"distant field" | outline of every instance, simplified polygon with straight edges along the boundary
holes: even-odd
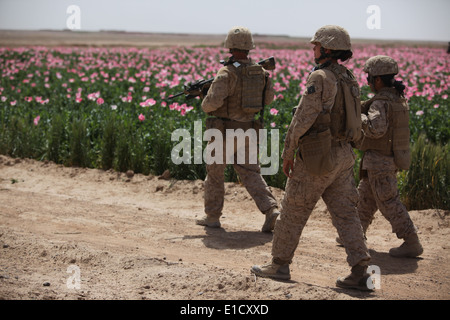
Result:
[[[180,34],[146,33],[115,32],[111,31],[94,32],[56,31],[47,30],[36,31],[0,30],[0,46],[16,47],[21,46],[84,46],[107,47],[146,47],[151,48],[177,46],[222,46],[226,34],[221,34],[216,35]],[[290,47],[295,46],[303,47],[309,43],[309,38],[300,38],[285,36],[261,35],[255,34],[254,39],[257,45],[260,44],[266,46],[269,44],[275,44],[282,47]],[[404,41],[351,39],[355,43],[362,43],[393,46],[401,45],[439,47],[446,48],[448,43],[442,42],[425,42],[421,41],[417,42]]]
[[[179,46],[222,46],[226,35],[205,35],[183,34],[142,33],[114,32],[84,32],[62,31],[20,31],[0,30],[0,45],[5,46],[27,46],[32,45],[55,46],[89,46],[112,47],[124,46],[131,47],[156,47]],[[300,39],[283,36],[261,36],[255,35],[255,41],[260,42],[278,42],[282,43],[297,42],[299,41],[304,42],[308,39]]]

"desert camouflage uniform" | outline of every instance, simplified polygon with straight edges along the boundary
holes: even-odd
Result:
[[[354,266],[358,264],[367,262],[370,258],[365,242],[360,222],[356,209],[358,197],[353,175],[353,168],[355,156],[351,147],[347,142],[334,142],[332,144],[332,155],[335,160],[335,168],[327,174],[320,176],[313,175],[305,170],[301,156],[296,155],[292,177],[288,179],[284,198],[281,204],[281,212],[280,219],[275,226],[272,253],[274,263],[281,265],[291,263],[303,229],[318,200],[322,197],[331,215],[333,223],[345,245],[349,265]],[[283,159],[293,159],[300,138],[309,130],[325,107],[333,106],[337,90],[335,75],[329,69],[325,68],[311,72],[306,85],[307,89],[300,102],[297,110],[288,129],[283,154]]]
[[[365,233],[373,219],[375,212],[379,209],[382,214],[391,224],[393,232],[396,233],[398,238],[404,238],[417,231],[405,207],[400,201],[399,196],[396,176],[398,169],[395,164],[393,155],[386,155],[374,150],[366,150],[361,163],[361,180],[358,188],[360,199],[358,207],[358,212],[364,232]],[[363,127],[366,138],[379,139],[388,133],[389,128],[388,109],[390,108],[388,100],[377,100],[374,96],[375,101],[371,103],[367,114],[362,114]],[[384,88],[380,90],[384,97],[390,97],[392,102],[398,95],[393,88]]]
[[[258,162],[254,164],[245,163],[239,164],[236,158],[238,151],[235,144],[235,151],[234,155],[226,155],[226,136],[223,134],[223,156],[224,154],[223,164],[219,164],[215,163],[206,165],[207,175],[205,182],[205,213],[210,218],[216,219],[221,216],[224,203],[224,171],[227,164],[226,158],[234,157],[233,166],[247,190],[254,200],[258,208],[262,213],[266,213],[272,209],[277,207],[277,202],[260,173],[260,166]],[[238,75],[236,71],[236,67],[232,65],[227,65],[220,69],[207,94],[202,103],[202,109],[211,116],[217,117],[226,121],[231,120],[236,128],[241,127],[244,131],[253,126],[255,113],[246,113],[239,104],[239,95],[242,95],[242,89],[237,87],[238,79]],[[270,104],[273,100],[274,96],[274,90],[269,76],[267,81],[264,105]],[[251,59],[236,61],[243,66],[252,64]],[[245,146],[245,155],[249,152],[248,141]],[[238,125],[242,122],[242,126]]]

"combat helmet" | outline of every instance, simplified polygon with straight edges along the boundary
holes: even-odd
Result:
[[[394,75],[398,73],[398,65],[396,61],[392,58],[388,56],[382,55],[378,55],[368,59],[365,64],[363,71],[374,77],[378,76],[387,75]]]
[[[225,48],[231,49],[250,50],[254,49],[255,47],[253,40],[252,34],[248,28],[239,26],[235,26],[229,31],[225,40]]]
[[[314,36],[310,41],[312,43],[320,43],[323,48],[333,50],[351,50],[351,44],[350,37],[347,31],[342,27],[335,25],[327,25],[322,27],[317,30]]]

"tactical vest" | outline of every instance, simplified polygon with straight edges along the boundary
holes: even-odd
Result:
[[[334,103],[332,108],[323,110],[319,115],[312,127],[312,131],[322,132],[329,127],[333,140],[338,141],[356,142],[360,140],[362,135],[361,114],[360,94],[359,85],[353,73],[345,67],[335,63],[333,63],[323,68],[331,71],[335,76],[337,80],[337,91]]]
[[[250,64],[232,64],[228,66],[229,70],[237,75],[237,81],[234,90],[224,101],[224,105],[215,111],[211,112],[211,115],[217,117],[231,119],[236,118],[248,118],[252,119],[254,114],[262,110],[264,101],[264,90],[266,83],[266,78],[265,71],[261,65],[254,63]]]
[[[321,176],[330,172],[335,168],[336,164],[333,158],[332,146],[341,145],[341,141],[350,142],[358,142],[362,136],[360,94],[358,82],[352,73],[345,67],[335,63],[332,63],[322,68],[332,72],[336,78],[337,87],[337,91],[334,102],[333,107],[324,107],[315,122],[305,135],[299,140],[299,151],[305,167],[308,172],[314,175]]]
[[[394,161],[398,168],[404,170],[410,169],[409,168],[411,160],[410,149],[409,109],[406,99],[399,96],[394,88],[388,88],[384,89],[369,100],[362,103],[362,113],[367,114],[372,102],[379,100],[386,101],[387,105],[388,130],[384,136],[378,139],[374,139],[365,137],[360,149],[361,151],[374,150],[386,156],[394,156]]]

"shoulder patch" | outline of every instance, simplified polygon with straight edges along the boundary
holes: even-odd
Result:
[[[316,91],[316,89],[314,85],[310,85],[312,86],[307,87],[307,93],[310,94],[315,93]]]

